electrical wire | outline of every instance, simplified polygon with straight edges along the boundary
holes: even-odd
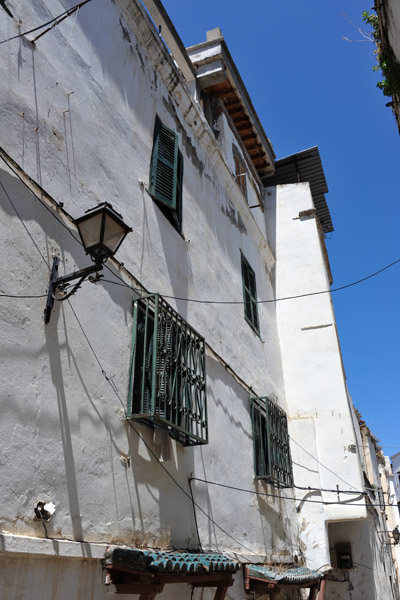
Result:
[[[70,303],[69,303],[73,313],[82,332],[103,375],[120,402],[123,408],[128,424],[143,443],[146,448],[166,474],[192,503],[192,505],[199,509],[207,518],[211,523],[237,544],[252,554],[253,551],[235,538],[223,528],[198,504],[175,478],[159,459],[153,450],[140,433],[134,426],[128,417],[124,403],[111,379],[107,374],[102,365],[75,311]]]
[[[300,448],[315,460],[324,468],[326,469],[345,483],[354,489],[356,494],[365,494],[365,492],[360,492],[353,486],[347,482],[334,472],[330,469],[324,465],[314,456],[306,450],[295,440],[291,438],[293,442],[297,444]],[[21,298],[34,298],[45,297],[47,294],[39,295],[20,295],[4,294],[0,294],[0,297]],[[121,279],[122,283],[115,282],[111,280],[103,280],[103,281],[114,284],[129,288],[136,292],[141,291],[137,288],[132,287],[127,284]],[[22,224],[26,227],[21,218],[16,208],[8,194],[2,183],[0,183],[6,195],[14,209]],[[31,235],[29,231],[27,230],[28,235],[35,246],[40,255],[47,265],[49,266],[46,260]],[[315,491],[324,491],[331,492],[352,494],[351,490],[323,490],[321,487],[321,490],[315,488]],[[94,354],[94,350],[89,341],[80,323],[74,310],[71,305],[70,305],[73,312],[81,328],[83,334],[84,334],[91,349]],[[311,491],[310,487],[305,488],[298,486],[293,486],[299,489],[306,491]],[[70,231],[68,227],[57,218],[60,224]],[[308,500],[302,500],[315,503],[323,501],[319,501],[307,499]],[[103,375],[107,376],[106,375],[99,361],[99,366],[101,367]],[[339,505],[344,503],[338,502]],[[50,211],[54,216],[54,213]],[[121,402],[123,401],[119,398]],[[380,272],[385,269],[382,269]],[[76,240],[75,236],[73,236]],[[68,298],[64,298],[64,300]],[[292,498],[298,500],[298,499]]]
[[[120,401],[131,428],[141,440],[147,449],[164,471],[191,502],[193,507],[197,508],[205,515],[207,519],[221,531],[236,543],[251,553],[253,551],[237,540],[219,525],[193,498],[192,490],[190,495],[161,462],[155,453],[143,437],[133,425],[126,414],[125,410],[125,406],[112,381],[103,368],[101,363],[75,311],[68,300],[72,311],[89,346],[100,368],[103,375]],[[231,486],[198,478],[192,478],[191,479],[210,484],[253,494],[301,502],[320,503],[326,505],[336,504],[345,505],[347,504],[337,501],[331,502],[319,500],[302,499],[274,494],[270,494]],[[336,291],[349,287],[374,276],[392,266],[400,261],[399,259],[375,273],[354,283],[336,289]],[[291,438],[298,446],[313,458],[321,465],[348,485],[353,486],[344,480],[319,461],[294,440]],[[28,234],[45,263],[49,266],[46,260],[27,229]],[[365,506],[365,503],[349,503],[346,505],[355,506]],[[6,191],[3,185],[1,184],[12,205],[13,204]],[[375,504],[370,503],[371,506],[381,506],[381,504]],[[230,303],[243,304],[243,302],[228,302]],[[122,283],[127,287],[132,288],[124,282]],[[319,292],[320,293],[325,293],[330,290]],[[355,487],[355,493],[363,493],[357,491]],[[119,283],[106,280],[111,283]],[[314,295],[315,294],[304,294],[306,295]],[[215,303],[224,303],[222,302],[212,302]],[[185,300],[190,301],[190,299]]]
[[[0,297],[11,298],[26,299],[30,299],[47,297],[48,294],[32,295],[20,295],[6,294],[0,293]]]
[[[347,501],[346,502],[334,501],[329,501],[306,499],[288,496],[284,496],[279,494],[273,494],[265,492],[259,492],[255,490],[251,490],[230,485],[194,477],[192,477],[191,480],[199,481],[204,483],[247,493],[250,493],[259,496],[263,496],[276,498],[284,500],[289,500],[296,501],[302,503],[306,502],[327,505],[356,506],[365,506],[364,502],[360,503]],[[371,504],[369,505],[376,506],[381,506],[381,504]],[[360,495],[355,492],[354,495]],[[390,506],[395,506],[393,505],[387,505]]]
[[[344,483],[352,488],[357,492],[355,493],[362,493],[357,490],[354,486],[345,480],[336,473],[322,463],[313,455],[304,448],[295,440],[290,436],[289,436],[292,441],[307,454],[317,462],[317,463],[328,471],[343,482]]]
[[[39,35],[43,35],[52,28],[56,26],[60,22],[72,14],[84,5],[92,0],[85,0],[74,6],[48,21],[34,28],[16,35],[4,40],[0,41],[0,45],[27,35],[34,32],[44,28],[45,27],[51,25],[48,30]],[[41,36],[36,36],[38,37],[34,39],[37,39]]]
[[[318,295],[336,292],[352,287],[376,276],[386,270],[399,263],[400,263],[400,259],[398,259],[387,265],[375,272],[365,277],[351,283],[336,288],[290,296],[267,300],[253,300],[249,301],[241,300],[234,301],[228,300],[214,300],[187,298],[176,296],[162,294],[164,299],[172,299],[180,301],[202,304],[225,305],[263,304],[272,303]],[[109,280],[103,280],[107,282],[118,285],[123,285]],[[126,287],[130,287],[128,283],[123,282]],[[130,288],[135,291],[135,288]]]
[[[44,256],[39,248],[30,232],[27,227],[20,215],[15,205],[11,199],[6,189],[1,181],[0,180],[0,184],[6,196],[14,210],[17,216],[21,223],[31,240],[42,259],[50,271],[50,266],[48,262]]]
[[[356,285],[374,277],[386,270],[399,263],[400,259],[398,259],[387,265],[375,272],[365,277],[351,283],[330,290],[326,290],[268,300],[251,301],[258,304],[270,303],[316,295],[339,291]],[[0,152],[0,157],[3,161],[29,190],[32,194],[70,234],[82,247],[83,243],[75,236],[70,228],[58,218],[58,217],[29,187],[19,174],[17,168],[12,166]],[[205,300],[186,298],[168,295],[163,295],[163,298],[203,304],[240,305],[246,304],[245,300],[237,301],[229,301]],[[107,265],[105,266],[121,283],[103,278],[103,282],[126,287],[137,293],[151,293],[143,288],[136,288],[128,284],[120,277]],[[46,196],[48,195],[43,188],[34,182]],[[74,7],[76,8],[82,5],[82,3]],[[134,279],[134,277],[127,271],[130,276]]]

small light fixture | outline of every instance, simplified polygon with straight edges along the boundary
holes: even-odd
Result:
[[[82,282],[91,274],[102,270],[106,260],[114,255],[126,236],[132,229],[125,224],[121,215],[117,213],[109,203],[105,202],[94,208],[89,210],[81,217],[74,221],[86,252],[91,258],[94,264],[89,267],[58,278],[58,270],[59,258],[54,256],[50,279],[46,307],[44,311],[44,322],[49,323],[54,301],[54,294],[58,291],[63,291],[69,282],[79,278],[79,280],[70,292],[59,300],[64,301],[76,292]]]

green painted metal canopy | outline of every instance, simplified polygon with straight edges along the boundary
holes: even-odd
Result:
[[[121,567],[135,570],[166,573],[185,573],[189,574],[193,573],[234,573],[240,568],[239,562],[233,560],[222,554],[204,554],[184,552],[177,552],[173,551],[169,552],[153,550],[144,550],[133,548],[110,547],[106,553],[105,557],[106,565],[111,567]]]
[[[248,576],[251,578],[263,579],[267,581],[272,581],[278,584],[293,584],[304,585],[309,584],[311,585],[320,581],[323,576],[320,572],[311,570],[302,566],[289,566],[281,565],[277,566],[267,565],[248,565],[247,570]]]

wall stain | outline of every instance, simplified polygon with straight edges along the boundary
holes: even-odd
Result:
[[[222,205],[220,207],[223,214],[228,217],[228,218],[233,225],[238,228],[241,233],[247,234],[247,231],[243,221],[240,215],[236,210],[231,200],[227,198],[226,206]]]
[[[164,96],[162,99],[165,107],[168,112],[173,118],[176,124],[176,128],[183,146],[185,149],[187,155],[191,161],[195,169],[199,172],[200,176],[203,174],[204,168],[204,164],[199,158],[196,150],[185,130],[182,126],[178,117],[175,107],[171,98],[166,99]]]
[[[143,57],[140,51],[138,43],[136,43],[135,47],[136,53],[138,57],[141,64],[141,68],[144,73],[145,71],[145,65]],[[156,73],[155,75],[155,80],[156,78]],[[157,84],[155,87],[157,88]],[[155,74],[155,71],[154,72]]]
[[[122,17],[120,17],[119,22],[123,33],[123,37],[127,42],[131,43],[131,39],[130,37],[129,30],[125,27],[124,26],[122,21]]]

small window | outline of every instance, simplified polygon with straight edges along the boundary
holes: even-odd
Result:
[[[335,545],[337,568],[346,569],[352,569],[353,567],[351,548],[351,544],[346,542],[344,543],[339,543]]]
[[[255,274],[242,252],[241,254],[241,263],[243,287],[244,309],[244,315],[246,320],[252,328],[258,335],[260,334],[259,323],[257,300],[256,283]]]
[[[247,201],[246,171],[245,165],[244,163],[235,147],[233,149],[235,168],[235,179],[242,193]]]
[[[133,336],[128,405],[128,415],[134,419],[156,427],[166,428],[170,436],[176,439],[184,445],[206,444],[208,441],[205,358],[205,343],[203,338],[159,295],[155,294],[134,300],[134,313]]]
[[[157,203],[164,214],[179,231],[181,230],[182,212],[182,191],[183,169],[183,158],[178,146],[178,135],[172,130],[166,127],[161,121],[157,115],[156,118],[150,172],[150,194]]]
[[[254,462],[255,478],[262,479],[280,487],[289,487],[293,485],[292,465],[291,461],[286,413],[271,399],[264,397],[258,398],[250,398],[251,406],[253,433],[254,453]]]

